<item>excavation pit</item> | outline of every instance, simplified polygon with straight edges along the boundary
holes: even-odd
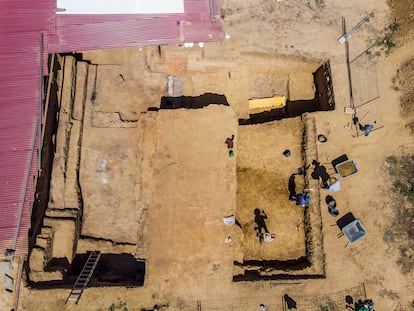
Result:
[[[161,82],[148,98],[139,96],[113,101],[114,94],[126,94],[126,87],[133,89],[139,79],[123,67],[94,65],[67,59],[63,67],[68,83],[72,83],[76,74],[76,85],[72,86],[75,97],[69,92],[63,92],[62,101],[66,106],[60,112],[57,136],[58,141],[51,181],[50,198],[32,259],[35,264],[29,275],[38,286],[50,284],[66,284],[55,280],[61,276],[48,273],[46,265],[54,262],[54,255],[74,263],[68,271],[76,271],[80,254],[94,250],[106,254],[129,254],[134,258],[143,258],[151,273],[144,277],[150,283],[162,278],[180,279],[188,267],[194,267],[200,280],[227,275],[235,281],[275,278],[324,277],[324,268],[319,201],[316,190],[308,207],[302,208],[289,201],[288,181],[293,172],[317,159],[315,130],[310,111],[334,109],[334,101],[328,64],[306,64],[306,72],[291,74],[290,67],[280,71],[276,64],[265,75],[261,66],[246,65],[230,70],[222,68],[196,74],[189,73],[185,80],[183,93],[190,96],[164,97],[159,108],[151,109],[155,102],[152,97],[163,92]],[[266,97],[289,93],[288,109],[291,103],[312,102],[311,110],[306,105],[276,121],[266,118],[242,125],[240,118],[246,115],[248,98]],[[267,214],[266,224],[275,237],[273,242],[260,244],[255,230],[254,209],[264,210]],[[139,280],[121,279],[119,272],[92,280],[90,285],[142,286],[144,271],[137,272]],[[235,213],[242,229],[223,226],[222,218]],[[149,89],[149,83],[161,73],[147,72],[144,81],[140,81],[141,89]],[[298,192],[308,183],[307,175],[298,175],[295,180]],[[231,157],[225,140],[233,134],[235,138]],[[57,238],[68,241],[62,249],[49,241]],[[293,82],[304,80],[307,87],[296,87]],[[217,78],[223,78],[223,83],[210,85]],[[284,157],[283,151],[290,149],[291,157]],[[75,282],[74,274],[62,277]],[[118,80],[120,74],[127,80],[120,84]],[[67,166],[59,165],[59,160],[66,160]]]
[[[305,151],[311,142],[314,149],[316,144],[315,135],[310,134],[313,118],[308,115],[303,118],[291,118],[262,124],[239,126],[238,135],[239,156],[237,160],[237,205],[236,218],[240,224],[238,235],[240,242],[237,247],[233,280],[237,281],[269,279],[324,278],[324,265],[321,235],[314,223],[321,225],[318,187],[313,187],[313,180],[309,181],[306,173],[301,175],[297,174],[299,168],[306,167],[313,156]],[[312,199],[309,205],[303,207],[290,200],[289,187],[289,181],[293,175],[295,185],[295,193],[300,193],[305,188],[312,187],[316,190],[311,193]],[[274,236],[274,241],[267,243],[261,240],[258,234],[267,231]],[[291,157],[285,157],[282,152],[288,148],[291,152]],[[256,214],[260,210],[260,216],[258,221]]]
[[[100,258],[87,287],[113,286],[134,287],[138,287],[143,286],[145,277],[145,261],[138,260],[130,254],[107,254],[103,253]],[[62,280],[35,282],[28,283],[34,288],[43,289],[64,288],[71,289],[82,270],[88,258],[89,254],[77,254],[66,272],[65,272]],[[53,267],[46,267],[45,272],[53,268],[53,270],[63,269],[66,267],[54,265]]]

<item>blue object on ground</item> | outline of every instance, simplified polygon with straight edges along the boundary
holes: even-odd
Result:
[[[360,239],[366,235],[366,231],[362,224],[359,220],[355,219],[350,223],[343,227],[341,231],[346,236],[347,240],[351,243],[353,243]]]

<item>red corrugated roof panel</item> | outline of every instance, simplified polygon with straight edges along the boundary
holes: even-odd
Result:
[[[187,42],[205,42],[222,40],[222,25],[218,18],[218,0],[184,0],[185,13],[181,14],[134,14],[112,15],[76,15],[56,14],[56,0],[0,0],[0,78],[2,82],[0,86],[0,234],[0,251],[13,247],[13,241],[18,223],[20,208],[23,204],[16,248],[16,254],[26,254],[31,210],[35,188],[33,182],[37,172],[37,141],[33,149],[33,136],[37,128],[37,121],[40,114],[39,107],[40,97],[41,65],[43,71],[43,75],[47,75],[47,53],[90,50],[136,46],[175,44]]]
[[[37,155],[38,145],[33,146],[34,135],[37,128],[37,121],[39,114],[40,78],[40,32],[54,31],[55,7],[55,1],[47,0],[28,1],[14,0],[0,0],[0,78],[2,82],[0,86],[0,226],[0,251],[14,247],[14,238],[17,233],[15,249],[17,255],[27,255],[28,232],[30,225],[30,218],[35,189],[34,178],[37,174]]]
[[[158,45],[189,42],[216,42],[221,40],[223,31],[221,22],[218,17],[219,9],[218,0],[184,0],[185,13],[181,14],[151,14],[93,15],[79,15],[60,14],[56,15],[56,37],[51,35],[46,48],[51,52],[65,52],[136,46]],[[184,22],[193,23],[195,27],[186,27],[184,33],[179,25]],[[215,18],[214,23],[211,18]]]

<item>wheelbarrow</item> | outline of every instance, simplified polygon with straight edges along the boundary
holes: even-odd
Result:
[[[336,172],[340,178],[345,178],[353,175],[359,172],[356,164],[354,160],[348,159],[348,157],[344,154],[331,162]]]

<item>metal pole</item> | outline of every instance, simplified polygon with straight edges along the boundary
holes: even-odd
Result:
[[[214,1],[216,0],[209,0],[210,8],[211,21],[214,25],[217,22],[216,17],[216,10]]]
[[[352,86],[351,71],[349,57],[349,45],[347,40],[345,43],[346,60],[348,76],[349,84],[350,102],[351,109],[352,108],[356,108],[354,107],[353,94]],[[345,17],[342,17],[342,27],[343,33],[346,33],[346,24]]]
[[[41,129],[43,121],[42,118],[43,111],[42,107],[43,95],[43,34],[41,31],[40,36],[40,72],[39,101],[39,116],[38,129],[38,133],[41,134],[42,133],[42,129]],[[38,164],[37,168],[39,172],[41,165],[41,161],[42,141],[43,143],[42,135],[39,135],[39,139],[38,158]]]
[[[355,31],[366,22],[369,21],[370,15],[368,15],[365,17],[357,24],[348,32],[345,32],[344,30],[343,34],[338,40],[339,43],[342,44],[346,42],[354,31]]]
[[[36,124],[36,125],[35,129],[33,133],[31,149],[30,156],[27,163],[26,168],[25,181],[24,188],[22,193],[20,205],[19,210],[17,223],[12,247],[13,253],[12,253],[10,262],[13,262],[14,256],[14,251],[16,250],[17,242],[18,237],[20,229],[20,225],[23,212],[26,194],[29,180],[30,173],[30,169],[33,158],[36,139],[38,127],[38,124]],[[40,118],[38,117],[36,122],[40,123]]]
[[[368,15],[365,17],[357,24],[347,33],[348,37],[361,26],[366,22],[369,21],[370,15]]]
[[[54,71],[55,53],[53,53],[52,56],[51,61],[51,65],[49,70],[49,74],[48,83],[46,94],[45,105],[43,116],[44,123],[45,123],[43,127],[42,128],[42,135],[41,133],[42,140],[44,140],[45,130],[46,123],[48,110],[49,109],[50,99],[50,93],[52,82],[55,77],[54,76]]]

